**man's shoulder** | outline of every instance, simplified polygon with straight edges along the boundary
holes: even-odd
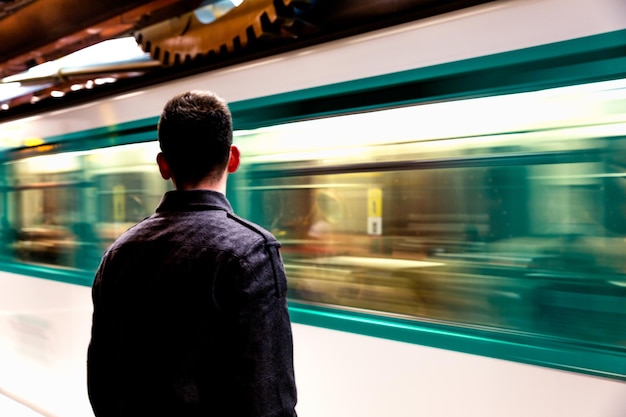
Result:
[[[263,239],[266,244],[278,244],[277,240],[273,234],[261,226],[249,220],[239,216],[231,212],[227,212],[227,217],[234,222],[238,224],[243,233]]]

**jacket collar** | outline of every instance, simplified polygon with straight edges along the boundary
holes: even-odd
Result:
[[[192,211],[215,210],[224,210],[232,213],[233,210],[225,195],[216,191],[201,189],[193,190],[176,190],[166,192],[156,210],[156,212],[173,211]]]

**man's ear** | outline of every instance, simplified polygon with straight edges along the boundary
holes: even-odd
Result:
[[[240,152],[238,148],[234,145],[231,145],[230,154],[228,163],[227,167],[228,173],[234,173],[238,168],[240,164]]]
[[[156,161],[159,168],[160,173],[163,179],[168,180],[172,179],[171,171],[169,165],[166,160],[162,152],[159,152],[157,155]]]

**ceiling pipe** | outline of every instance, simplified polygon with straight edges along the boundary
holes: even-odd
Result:
[[[82,67],[75,67],[59,68],[57,72],[43,75],[34,75],[26,73],[10,76],[5,78],[0,81],[0,85],[5,84],[18,82],[23,85],[35,85],[47,83],[55,83],[67,80],[76,77],[94,77],[100,75],[107,75],[124,73],[145,72],[163,67],[159,61],[150,60],[148,61],[140,61],[124,63],[108,64],[97,65]]]

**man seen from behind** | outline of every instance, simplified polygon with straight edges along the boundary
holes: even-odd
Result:
[[[191,91],[176,96],[167,103],[159,120],[158,133],[161,150],[156,160],[162,177],[173,182],[176,190],[165,193],[154,214],[128,230],[105,253],[95,277],[92,292],[94,308],[91,339],[88,352],[88,393],[96,417],[185,417],[189,416],[242,417],[294,417],[296,400],[291,327],[286,304],[286,278],[277,240],[266,230],[235,215],[225,195],[227,176],[239,167],[240,152],[232,143],[232,119],[226,103],[211,92]]]

